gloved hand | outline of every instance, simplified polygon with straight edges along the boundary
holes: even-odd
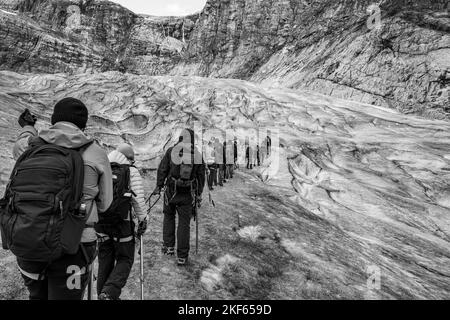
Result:
[[[24,127],[28,125],[30,126],[34,126],[37,121],[37,117],[30,113],[29,109],[26,109],[21,115],[18,120],[19,125],[23,128]]]
[[[153,195],[160,195],[161,191],[161,188],[157,186],[154,190],[152,194]]]
[[[148,226],[147,218],[144,220],[139,222],[137,232],[137,234],[136,234],[138,238],[142,238],[140,237],[145,234],[146,231]]]

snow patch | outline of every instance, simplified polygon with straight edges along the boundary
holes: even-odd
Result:
[[[262,230],[260,226],[247,226],[249,227],[245,227],[237,231],[238,235],[242,238],[256,242],[259,237],[261,234]]]
[[[236,263],[239,259],[233,256],[227,254],[216,260],[216,265],[213,265],[203,271],[200,280],[205,289],[211,292],[223,282],[223,278],[222,274],[225,268],[230,265]]]
[[[6,14],[12,15],[16,15],[18,14],[10,12],[0,9],[0,11]]]
[[[291,240],[285,239],[284,238],[281,242],[281,244],[285,249],[288,253],[295,257],[301,257],[303,253],[303,251],[300,245],[296,242]]]

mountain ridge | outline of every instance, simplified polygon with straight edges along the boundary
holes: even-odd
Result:
[[[0,23],[9,26],[10,31],[0,30],[0,35],[6,42],[0,47],[0,69],[22,72],[94,72],[115,71],[151,75],[179,75],[242,79],[264,84],[271,84],[294,89],[307,89],[342,98],[392,108],[404,113],[413,113],[430,118],[449,119],[450,109],[450,24],[448,1],[384,0],[380,6],[381,28],[367,28],[367,21],[373,16],[366,11],[373,2],[366,0],[299,0],[267,2],[252,0],[207,1],[205,8],[199,13],[183,17],[163,17],[155,18],[135,14],[120,5],[107,1],[1,0],[0,7],[16,9],[18,15],[10,15],[0,12]],[[23,53],[39,52],[31,57]]]

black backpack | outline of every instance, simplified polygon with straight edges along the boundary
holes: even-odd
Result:
[[[14,255],[23,260],[37,262],[53,262],[65,254],[73,255],[78,252],[81,239],[88,217],[85,208],[82,208],[82,203],[84,176],[84,162],[80,153],[90,145],[84,146],[82,150],[74,150],[47,143],[38,137],[17,161],[12,173],[3,198],[0,202],[0,224],[3,248],[11,251]]]
[[[181,191],[185,191],[189,190],[193,187],[195,180],[195,170],[196,166],[194,164],[195,155],[192,153],[189,155],[191,159],[190,163],[186,163],[182,162],[181,164],[175,164],[172,160],[170,166],[170,171],[169,176],[171,180],[173,180],[177,188],[181,188]],[[183,150],[180,150],[180,157],[184,156],[183,155]]]
[[[131,199],[134,194],[130,187],[130,165],[126,164],[111,163],[111,166],[113,178],[113,202],[106,212],[99,214],[99,222],[96,224],[95,229],[98,233],[102,233],[114,237],[126,236],[122,229],[123,221],[127,219],[131,211]]]

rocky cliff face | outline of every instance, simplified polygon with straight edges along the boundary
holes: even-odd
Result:
[[[41,0],[37,1],[27,0],[11,2],[1,0],[0,5],[0,20],[1,26],[0,35],[4,40],[0,45],[0,69],[24,72],[44,72],[48,73],[63,72],[84,72],[89,71],[98,72],[112,70],[126,72],[156,74],[165,74],[176,64],[194,26],[195,16],[180,18],[161,18],[137,15],[119,5],[106,1]]]
[[[304,88],[334,96],[394,108],[405,113],[414,113],[433,118],[449,118],[450,110],[449,84],[450,80],[450,26],[448,1],[386,0],[381,2],[379,15],[377,10],[367,11],[372,2],[368,0],[297,0],[283,1],[231,0],[225,1],[209,0],[200,14],[182,18],[160,18],[137,15],[116,4],[95,0],[55,0],[23,1],[2,0],[0,7],[17,10],[18,16],[0,12],[1,25],[0,36],[5,39],[0,46],[0,68],[19,71],[65,72],[118,70],[137,74],[158,75],[169,74],[245,79],[260,83],[297,89]]]
[[[450,105],[449,85],[450,81],[450,26],[448,1],[382,1],[380,15],[380,29],[374,26],[376,14],[366,12],[372,1],[355,0],[271,1],[232,0],[228,1],[208,1],[189,43],[187,61],[174,70],[174,74],[196,74],[207,76],[248,79],[252,81],[292,88],[305,88],[331,95],[378,105],[388,106],[406,113],[414,112],[432,117],[448,118]]]

